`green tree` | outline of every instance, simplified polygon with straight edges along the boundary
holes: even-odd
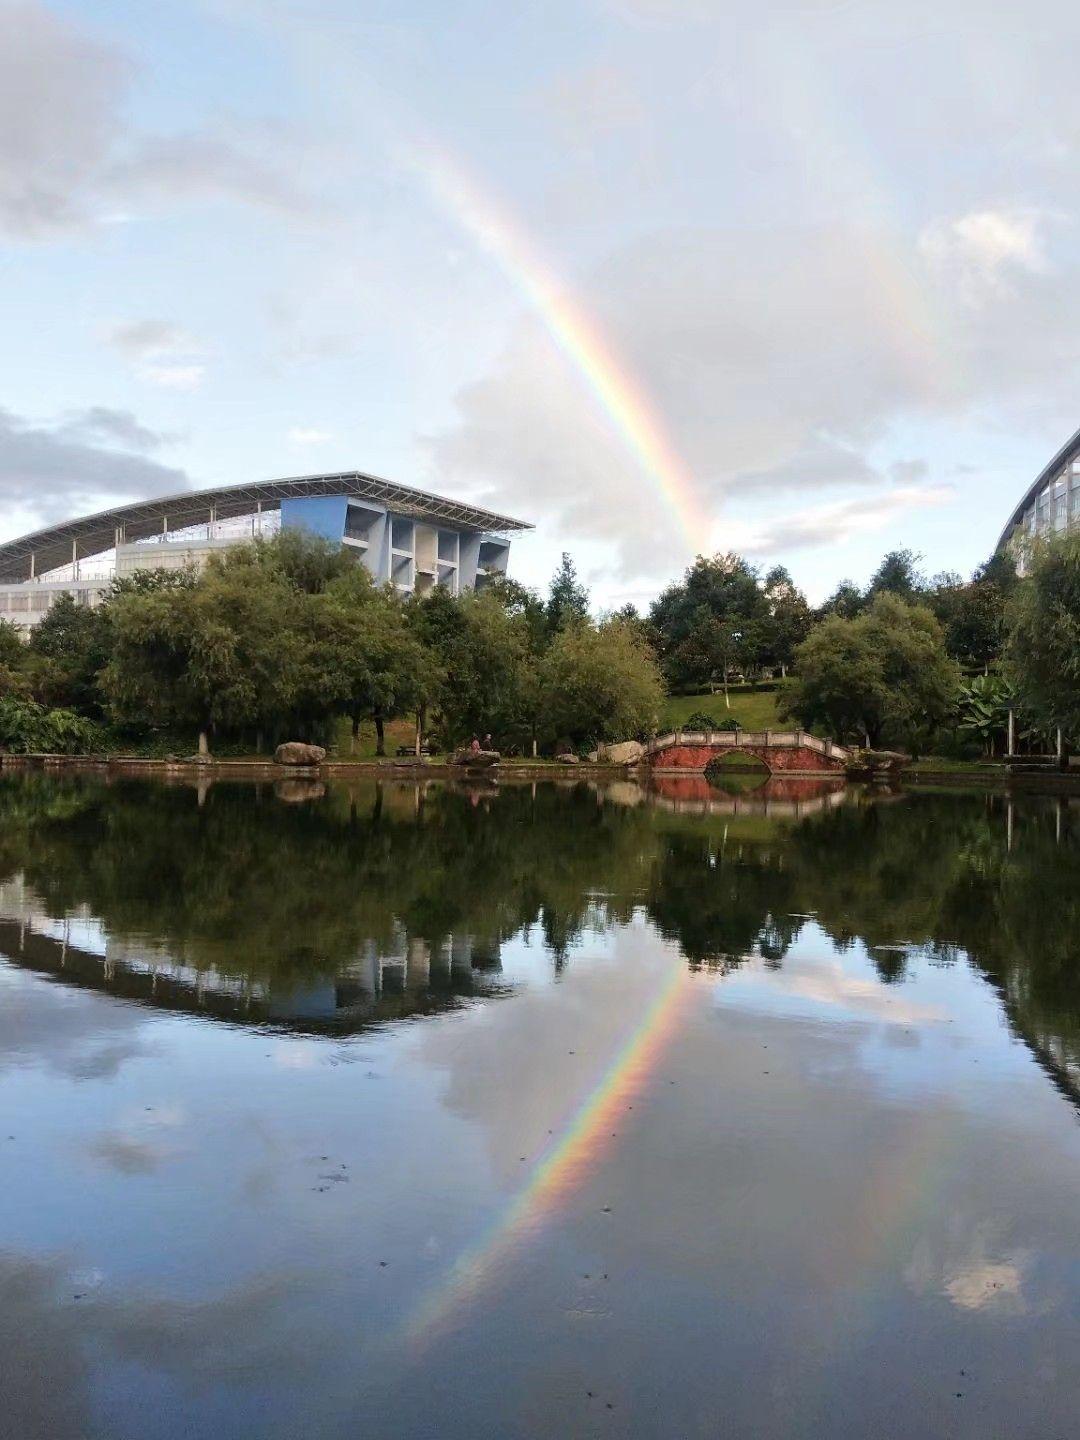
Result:
[[[849,578],[840,581],[835,590],[820,607],[819,619],[834,615],[844,619],[854,619],[865,607],[866,601],[861,589]]]
[[[28,695],[30,688],[27,672],[28,652],[17,626],[4,619],[0,619],[0,696]]]
[[[335,696],[331,702],[350,718],[354,751],[362,719],[370,716],[375,723],[378,755],[385,754],[385,721],[413,712],[417,717],[418,741],[422,736],[427,705],[437,696],[441,679],[434,656],[418,635],[401,600],[387,588],[377,587],[364,568],[355,566],[331,582],[324,596],[314,597],[312,606],[323,652],[328,656],[325,671],[337,678],[327,691]]]
[[[664,697],[663,680],[653,653],[636,627],[614,618],[597,626],[585,621],[565,628],[555,637],[541,665],[539,683],[545,728],[550,739],[566,737],[579,745],[632,738],[644,738],[655,731]]]
[[[506,607],[500,593],[469,592],[457,600],[438,588],[412,602],[412,615],[417,634],[431,654],[439,680],[433,698],[439,729],[446,743],[452,746],[474,734],[482,736],[490,732],[498,744],[524,739],[530,731],[527,701],[526,679],[534,665],[526,615]]]
[[[1017,587],[1009,607],[1005,656],[1006,672],[1015,685],[1025,709],[1038,725],[1046,729],[1061,728],[1071,739],[1080,736],[1080,533],[1073,532],[1033,545],[1027,575]]]
[[[305,529],[289,527],[281,530],[270,539],[260,538],[248,545],[237,547],[233,554],[282,576],[298,589],[307,594],[322,594],[332,582],[353,570],[359,565],[354,551],[337,543],[332,542]]]
[[[559,566],[552,578],[546,610],[548,631],[552,636],[569,623],[587,618],[589,613],[589,594],[587,588],[578,581],[576,568],[571,556],[567,552],[563,552]]]
[[[123,594],[110,601],[113,649],[100,681],[112,715],[119,723],[137,726],[160,725],[199,730],[201,750],[206,748],[208,732],[216,728],[234,732],[245,728],[278,730],[292,715],[301,671],[297,611],[301,593],[261,561],[255,547],[245,547],[220,561],[212,561],[196,586]]]
[[[868,588],[867,597],[871,600],[879,594],[892,594],[910,603],[921,597],[926,587],[926,582],[918,567],[923,558],[920,553],[905,548],[888,552],[883,558],[878,568],[872,577]]]
[[[956,577],[937,577],[925,599],[944,626],[947,650],[962,666],[987,672],[1001,660],[1006,637],[1006,618],[1009,601],[1019,582],[1014,561],[1007,555],[996,554],[977,570],[969,582],[963,583]]]
[[[783,703],[783,713],[807,727],[819,727],[841,740],[868,740],[871,745],[898,744],[920,749],[950,714],[959,685],[959,671],[945,651],[941,626],[927,607],[909,605],[891,593],[877,595],[867,611],[852,621],[831,615],[811,633],[796,652],[797,681]]]
[[[767,615],[759,622],[762,658],[765,665],[773,669],[779,668],[784,676],[793,662],[795,650],[808,635],[812,622],[811,611],[805,596],[794,583],[786,567],[776,566],[766,574],[762,587],[767,609]]]
[[[674,688],[700,688],[720,682],[732,668],[753,669],[765,657],[769,605],[757,571],[734,553],[707,558],[699,556],[686,572],[683,581],[668,587],[651,606],[650,622],[657,639],[659,657],[667,682]]]
[[[530,651],[539,656],[546,647],[550,634],[548,624],[547,606],[537,592],[511,577],[503,575],[490,579],[484,588],[484,593],[499,601],[508,614],[522,617],[527,631]],[[586,594],[585,601],[587,611],[588,598]]]
[[[97,678],[108,660],[110,645],[108,605],[94,608],[78,605],[71,594],[60,594],[31,634],[29,645],[32,655],[44,662],[39,669],[36,685],[39,697],[52,706],[68,707],[88,716],[99,718],[104,712]]]

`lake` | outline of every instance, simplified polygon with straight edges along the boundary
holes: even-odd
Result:
[[[1080,801],[921,791],[883,797],[803,780],[715,791],[696,778],[612,783],[164,784],[6,773],[0,796],[0,1436],[156,1440],[202,1437],[783,1437],[1074,1437],[1080,1390]]]

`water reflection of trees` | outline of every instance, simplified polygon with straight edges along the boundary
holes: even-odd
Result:
[[[1080,1076],[1080,973],[1074,937],[1080,932],[1080,845],[1072,808],[1052,799],[1017,805],[1010,821],[1003,796],[911,794],[894,803],[830,803],[815,814],[692,813],[648,803],[631,787],[511,785],[483,793],[446,786],[357,783],[302,804],[281,804],[268,787],[217,785],[201,797],[189,790],[30,775],[0,779],[0,884],[17,875],[41,917],[94,916],[117,953],[154,952],[224,993],[270,997],[256,1014],[274,1019],[274,1001],[329,982],[359,1018],[436,1009],[497,988],[500,951],[508,939],[537,927],[557,966],[585,931],[626,923],[639,911],[695,965],[730,970],[751,953],[779,965],[811,913],[836,947],[866,944],[883,981],[900,982],[914,952],[945,965],[966,956],[998,990],[1015,1026],[1060,1077]],[[364,988],[380,992],[379,1006],[361,1003]],[[0,941],[9,954],[15,942],[6,930]]]

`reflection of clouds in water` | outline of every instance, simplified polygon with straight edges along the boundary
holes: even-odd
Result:
[[[887,989],[880,981],[852,976],[838,964],[825,964],[808,971],[785,974],[782,987],[789,993],[823,1006],[837,1007],[893,1024],[904,1024],[942,1020],[946,1018],[942,1008],[899,998],[894,990]]]
[[[90,1155],[124,1174],[132,1175],[152,1173],[163,1162],[174,1157],[178,1153],[175,1147],[165,1144],[160,1137],[160,1132],[175,1130],[187,1125],[187,1117],[182,1107],[175,1105],[127,1110],[113,1129],[102,1132],[91,1141],[87,1148]]]
[[[794,959],[789,956],[780,969],[767,968],[756,960],[744,970],[735,974],[716,993],[717,1003],[734,1008],[750,1010],[761,1009],[781,1013],[787,1004],[798,1010],[823,1008],[894,1025],[939,1022],[947,1018],[942,1007],[913,1001],[875,978],[854,975],[839,962],[811,962]]]
[[[939,1294],[958,1309],[966,1312],[989,1311],[1001,1315],[1026,1315],[1036,1308],[1048,1308],[1047,1302],[1035,1308],[1025,1293],[1025,1280],[1032,1266],[1032,1252],[1005,1246],[998,1226],[986,1220],[967,1226],[955,1217],[936,1245],[925,1236],[919,1240],[903,1273],[905,1281],[917,1295]]]
[[[223,1382],[244,1382],[269,1376],[296,1381],[319,1362],[319,1347],[311,1345],[308,1326],[290,1311],[293,1303],[314,1304],[316,1283],[283,1276],[256,1276],[210,1299],[194,1300],[135,1293],[111,1295],[98,1276],[70,1269],[64,1261],[0,1254],[0,1436],[23,1440],[38,1436],[56,1440],[84,1440],[96,1431],[87,1418],[95,1411],[91,1398],[97,1386],[95,1361],[106,1369],[122,1361],[175,1377],[185,1387],[204,1388]]]
[[[559,1136],[602,1077],[617,1052],[642,1021],[670,973],[668,966],[683,963],[672,947],[662,947],[643,920],[604,938],[602,958],[586,949],[575,958],[570,976],[557,986],[519,989],[512,1004],[500,1007],[496,1024],[484,1009],[468,1012],[455,1026],[426,1031],[418,1054],[448,1075],[444,1103],[455,1116],[481,1124],[496,1175],[503,1180],[521,1178],[523,1154],[530,1159]]]
[[[312,1041],[294,1041],[278,1040],[272,1053],[273,1064],[280,1069],[293,1070],[310,1070],[316,1068],[323,1059],[321,1051]]]
[[[105,1132],[92,1141],[87,1148],[90,1155],[125,1175],[151,1174],[169,1154],[165,1148],[152,1142],[140,1140],[132,1136]]]
[[[98,995],[72,991],[0,961],[0,1071],[19,1065],[39,1065],[78,1080],[112,1079],[129,1060],[154,1053],[142,1037],[149,1022],[144,1011],[120,1002],[103,1003]]]
[[[1022,1272],[1019,1266],[1012,1262],[1001,1262],[994,1264],[983,1264],[955,1274],[945,1283],[945,1291],[956,1305],[963,1309],[975,1310],[1005,1301],[1014,1302],[1021,1313],[1025,1308],[1021,1296]]]

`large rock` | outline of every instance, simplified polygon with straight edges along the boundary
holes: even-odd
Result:
[[[317,766],[325,760],[326,751],[323,747],[297,742],[287,742],[278,746],[275,752],[275,763],[286,766]]]
[[[645,753],[645,748],[640,742],[632,740],[601,746],[599,753],[601,761],[615,765],[631,765],[640,762]]]
[[[501,752],[480,750],[475,752],[469,746],[457,751],[454,755],[452,763],[472,769],[483,769],[498,765],[501,759]]]
[[[580,763],[580,757],[570,752],[565,752],[557,755],[555,758],[557,762],[562,764],[577,765]]]

